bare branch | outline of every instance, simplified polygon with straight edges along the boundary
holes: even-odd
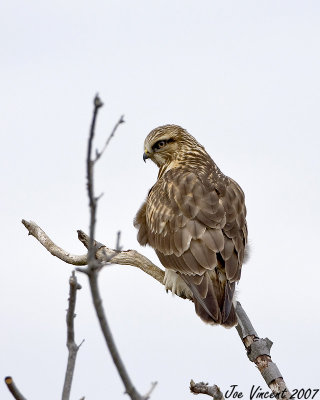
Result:
[[[151,387],[149,391],[143,396],[143,400],[148,400],[150,397],[153,391],[157,385],[159,383],[156,381],[151,383]]]
[[[97,149],[96,152],[96,157],[94,161],[95,162],[97,162],[101,157],[105,151],[109,144],[116,131],[120,124],[124,123],[124,115],[122,115],[119,119],[117,123],[115,125],[112,131],[106,141],[104,146],[100,152]]]
[[[69,280],[69,298],[68,300],[69,304],[66,317],[67,329],[67,340],[68,356],[68,360],[64,383],[62,396],[62,400],[69,400],[74,371],[77,353],[83,341],[78,347],[75,342],[74,327],[75,310],[76,300],[76,296],[77,290],[81,289],[81,285],[77,281],[74,270]]]
[[[95,133],[95,128],[97,116],[99,109],[104,105],[97,94],[94,99],[94,109],[93,113],[88,142],[86,166],[87,164],[87,188],[89,200],[90,218],[90,226],[89,224],[90,232],[90,242],[88,250],[88,269],[90,266],[90,262],[94,263],[94,249],[93,245],[95,225],[96,221],[96,214],[97,200],[94,195],[94,185],[93,174],[94,162],[92,159],[92,151],[93,141]]]
[[[112,257],[112,264],[128,265],[136,267],[140,269],[144,272],[156,279],[159,283],[163,284],[164,276],[164,271],[151,262],[149,259],[138,252],[134,250],[129,250],[117,252],[116,250],[111,249],[100,243],[94,242],[97,250],[95,255],[97,259],[103,262],[105,261],[109,262]],[[82,231],[78,229],[78,236],[79,240],[83,243],[87,249],[89,245],[89,236]]]
[[[96,96],[94,102],[94,109],[90,132],[88,141],[87,162],[87,185],[89,201],[90,215],[90,231],[88,247],[88,267],[80,272],[84,272],[88,275],[92,298],[95,309],[100,325],[101,329],[115,365],[126,389],[126,393],[130,396],[132,400],[142,400],[144,399],[135,388],[130,378],[123,362],[121,358],[112,335],[109,325],[107,321],[103,305],[98,286],[98,274],[103,264],[95,257],[96,251],[99,245],[94,239],[96,219],[97,198],[95,198],[94,191],[94,168],[95,162],[100,157],[98,153],[95,161],[92,158],[92,150],[96,119],[98,110],[101,107],[102,103],[98,96]],[[104,151],[112,137],[119,124],[123,122],[122,117],[115,127],[107,141],[102,152]]]
[[[117,234],[116,247],[116,251],[119,252],[122,250],[122,246],[120,245],[121,235],[121,231],[118,231]]]
[[[247,355],[250,361],[255,363],[266,383],[269,387],[276,398],[287,399],[291,398],[290,392],[278,368],[271,358],[270,351],[273,342],[267,338],[263,339],[258,337],[258,335],[254,329],[247,315],[239,302],[237,302],[236,311],[238,319],[238,324],[236,328],[241,339],[247,351]]]
[[[236,309],[238,320],[237,331],[249,354],[255,354],[252,349],[258,346],[257,342],[265,341],[266,345],[262,348],[264,353],[256,356],[253,361],[258,367],[261,374],[272,392],[276,394],[280,393],[286,399],[290,397],[290,393],[280,373],[278,378],[274,374],[278,371],[275,368],[270,356],[266,349],[269,345],[269,339],[260,339],[253,327],[248,317],[239,302]],[[109,262],[111,258],[113,264],[126,265],[130,265],[138,268],[152,277],[163,285],[164,271],[154,264],[146,257],[134,250],[130,250],[117,252],[117,251],[109,248],[98,242],[94,241],[96,259],[102,262]],[[45,247],[48,242],[56,245],[50,240],[41,240],[46,234],[34,223],[28,223],[32,228],[32,232],[41,232],[41,236],[39,239],[36,234],[34,235]],[[82,231],[78,231],[78,238],[88,249],[89,243],[89,236]],[[55,255],[56,252],[50,248],[49,251]],[[77,260],[83,256],[72,256]],[[59,248],[64,255],[68,253]],[[72,260],[68,260],[70,264]],[[64,261],[63,257],[60,258]]]
[[[155,279],[160,283],[163,284],[164,275],[164,271],[151,262],[149,259],[138,252],[134,250],[129,250],[117,252],[116,250],[111,249],[100,243],[94,241],[94,245],[96,249],[95,258],[103,263],[108,262],[112,259],[112,264],[135,266]],[[65,262],[77,266],[84,266],[88,264],[88,257],[87,253],[83,255],[73,255],[56,245],[50,238],[35,222],[22,220],[23,225],[28,229],[30,235],[34,236],[50,253]],[[82,231],[78,229],[78,237],[87,249],[89,246],[89,236]],[[85,272],[86,268],[80,271]]]
[[[87,254],[83,255],[74,255],[64,250],[55,244],[48,236],[36,223],[31,221],[27,221],[23,219],[22,224],[28,229],[28,234],[34,236],[52,255],[56,257],[69,264],[77,266],[82,266],[87,264]]]
[[[102,331],[109,350],[115,365],[122,380],[126,389],[126,393],[130,396],[132,400],[143,400],[143,396],[140,395],[135,388],[127,372],[124,364],[119,353],[114,341],[113,336],[106,318],[101,297],[100,296],[97,279],[98,271],[93,269],[88,275],[92,297],[97,316],[99,320],[100,326]]]
[[[190,382],[190,391],[194,394],[206,394],[210,396],[215,400],[224,400],[224,398],[223,394],[220,389],[217,385],[209,386],[209,384],[204,382],[195,383],[192,379]]]
[[[5,382],[7,386],[7,387],[11,393],[14,398],[14,399],[19,400],[26,400],[26,399],[21,393],[15,384],[12,377],[9,376],[5,378]]]

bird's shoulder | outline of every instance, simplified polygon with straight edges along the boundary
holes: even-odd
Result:
[[[188,238],[187,243],[192,238],[197,241],[206,231],[205,238],[213,231],[223,233],[226,242],[230,242],[230,250],[235,247],[231,245],[234,243],[237,249],[242,252],[243,246],[247,236],[246,217],[246,211],[243,191],[235,181],[221,174],[217,176],[213,170],[209,171],[205,177],[196,171],[185,168],[174,168],[162,175],[150,190],[146,200],[138,211],[135,220],[135,226],[139,229],[138,240],[141,244],[150,244],[162,251],[162,246],[153,245],[159,242],[157,238],[181,235],[182,239]],[[183,252],[183,245],[178,252]]]
[[[181,220],[196,220],[205,226],[212,227],[220,226],[221,228],[225,223],[225,211],[222,199],[227,196],[229,191],[228,186],[233,184],[229,178],[221,174],[220,177],[216,176],[212,170],[205,174],[192,170],[189,168],[180,167],[171,169],[161,176],[149,192],[145,205],[145,214],[146,222],[151,231],[161,233],[168,222],[172,220],[171,229],[175,221],[181,221],[174,224],[182,224]],[[230,198],[234,196],[231,189]]]
[[[152,207],[159,202],[175,208],[183,203],[183,197],[187,202],[192,198],[199,203],[203,199],[209,200],[208,197],[215,200],[224,198],[228,201],[233,200],[237,197],[244,200],[244,195],[239,185],[220,171],[213,162],[203,168],[178,167],[170,169],[160,176],[149,192],[146,202],[146,207]]]

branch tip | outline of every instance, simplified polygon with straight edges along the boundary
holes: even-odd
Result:
[[[96,94],[95,98],[94,99],[94,106],[97,108],[99,108],[103,106],[103,102],[101,100],[99,96],[99,94]]]
[[[36,239],[54,256],[69,264],[80,266],[87,265],[87,254],[83,255],[74,255],[69,252],[67,252],[55,244],[50,238],[35,222],[31,221],[27,221],[23,219],[22,223],[28,231],[29,235],[32,235]]]
[[[218,386],[216,385],[209,386],[209,384],[204,382],[200,382],[196,383],[191,378],[190,385],[190,391],[194,394],[206,394],[210,396],[215,400],[224,400],[224,398],[223,394]]]
[[[158,383],[157,381],[153,381],[155,382],[151,382],[151,387],[147,393],[143,396],[143,400],[147,400],[149,399],[151,395]]]
[[[122,250],[122,246],[120,244],[121,235],[121,231],[119,230],[117,233],[116,247],[116,251],[119,252]]]
[[[76,275],[74,270],[73,270],[69,279],[69,291],[68,306],[66,318],[67,332],[67,337],[68,359],[63,389],[62,396],[62,400],[69,400],[72,383],[74,372],[76,359],[78,350],[80,346],[76,346],[75,339],[74,320],[76,316],[75,311],[77,290],[82,287],[78,284]]]
[[[6,384],[8,389],[14,398],[14,399],[19,400],[26,400],[26,399],[19,390],[15,384],[12,377],[11,376],[7,376],[4,380],[5,380],[5,384]]]

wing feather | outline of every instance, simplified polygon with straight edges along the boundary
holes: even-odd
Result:
[[[187,221],[186,227],[189,233],[191,234],[193,240],[194,239],[198,239],[202,237],[206,231],[206,226],[202,224],[197,220],[196,219],[192,219]]]
[[[230,258],[225,261],[225,267],[226,275],[227,279],[231,282],[234,282],[236,279],[238,272],[238,258],[236,253],[234,252],[233,252]]]
[[[185,227],[184,228],[177,230],[173,233],[175,247],[178,251],[174,252],[177,256],[180,256],[189,248],[192,237],[192,236],[189,230]]]
[[[223,233],[221,229],[206,229],[202,238],[203,241],[207,247],[217,253],[223,250],[225,245],[225,239]]]
[[[202,240],[192,240],[190,244],[190,249],[192,254],[200,265],[205,269],[213,269],[216,267],[217,263],[216,253],[210,249],[205,245],[204,244]]]
[[[189,270],[189,274],[187,275],[193,275],[197,274],[202,275],[204,270],[200,263],[198,261],[192,253],[190,249],[187,250],[187,251],[183,253],[181,257],[184,263],[185,268],[188,268]]]
[[[150,191],[147,199],[138,212],[134,224],[139,229],[138,240],[141,245],[149,244],[154,248],[162,264],[167,268],[179,273],[189,286],[193,294],[197,313],[207,322],[223,323],[230,326],[236,321],[232,301],[234,290],[234,284],[240,277],[245,245],[247,240],[246,212],[243,192],[236,182],[229,178],[218,182],[210,181],[209,176],[204,183],[197,174],[183,167],[170,169],[160,178]]]

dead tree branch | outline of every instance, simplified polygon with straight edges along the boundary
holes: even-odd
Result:
[[[9,376],[5,378],[5,382],[7,386],[8,389],[11,393],[14,398],[14,399],[19,400],[26,400],[26,399],[21,393],[15,384],[12,378],[12,377]]]
[[[28,235],[34,236],[52,255],[69,264],[77,266],[82,266],[87,265],[87,260],[88,258],[87,253],[83,255],[74,255],[64,250],[55,244],[49,237],[37,224],[32,221],[27,221],[23,219],[21,222],[25,226],[28,231]]]
[[[86,167],[87,165],[87,188],[89,200],[90,220],[89,228],[90,232],[89,236],[90,236],[89,242],[88,253],[88,269],[93,268],[95,263],[94,254],[94,249],[93,245],[95,228],[96,220],[96,210],[98,198],[95,197],[94,192],[94,181],[93,177],[94,171],[94,167],[95,161],[91,158],[92,151],[93,141],[95,133],[95,129],[96,121],[99,109],[104,105],[97,94],[94,99],[94,109],[93,114],[88,141],[87,154]]]
[[[95,234],[96,216],[97,205],[99,197],[95,197],[94,188],[94,168],[95,164],[99,159],[105,150],[119,125],[124,122],[123,117],[121,117],[111,133],[101,153],[96,152],[96,157],[94,160],[92,156],[93,141],[95,133],[95,127],[98,111],[103,104],[97,94],[94,100],[94,108],[93,115],[88,142],[87,159],[86,163],[87,167],[87,188],[89,201],[90,217],[90,222],[89,226],[90,232],[88,243],[88,252],[87,267],[78,270],[87,274],[89,280],[91,293],[94,306],[106,343],[116,367],[125,387],[126,393],[130,396],[132,400],[144,400],[147,398],[139,394],[130,378],[116,345],[107,320],[99,290],[98,281],[98,275],[103,265],[101,261],[95,257],[98,244],[94,239]],[[106,261],[111,261],[118,251],[114,251]],[[120,237],[118,233],[117,246],[119,246]]]
[[[253,327],[248,317],[244,311],[240,303],[237,303],[236,311],[238,318],[237,331],[247,351],[249,359],[256,364],[263,378],[275,396],[282,396],[283,399],[289,399],[290,393],[280,372],[275,368],[270,356],[271,341],[268,339],[260,339]],[[98,242],[94,241],[96,259],[102,262],[110,261],[110,257],[112,257],[112,263],[122,265],[130,265],[138,268],[152,277],[163,285],[164,271],[151,262],[148,258],[134,250],[118,251],[111,249]],[[78,238],[87,248],[89,245],[89,236],[82,231],[78,231]],[[45,233],[34,223],[23,223],[28,228],[30,226],[33,232],[41,232],[41,239]],[[33,235],[40,243],[44,245],[49,242],[53,243],[50,239],[42,241]],[[52,253],[52,247],[46,249]],[[260,347],[259,343],[265,343],[265,345]],[[77,259],[82,256],[72,256]],[[63,255],[68,253],[63,250]],[[72,263],[70,258],[68,263]],[[63,256],[61,259],[65,261]]]
[[[210,396],[215,400],[224,400],[224,398],[223,394],[220,389],[217,385],[209,386],[209,384],[207,383],[202,382],[196,383],[192,380],[191,379],[190,386],[190,391],[194,394],[206,394]]]
[[[122,115],[119,119],[117,123],[115,125],[109,136],[104,145],[104,146],[100,152],[97,149],[96,152],[96,157],[94,161],[95,162],[99,160],[108,146],[115,133],[119,126],[121,124],[125,122],[124,120],[124,116]]]
[[[108,263],[112,257],[112,264],[127,265],[133,266],[140,269],[144,272],[156,279],[159,283],[163,284],[164,276],[164,271],[151,262],[149,259],[138,252],[134,250],[118,251],[108,248],[104,245],[98,242],[95,242],[96,252],[96,258],[101,261]],[[89,245],[89,236],[82,231],[78,229],[78,238],[83,244],[87,249]]]
[[[68,359],[66,372],[62,395],[62,400],[69,400],[70,396],[71,388],[73,377],[77,353],[82,343],[78,346],[75,342],[74,325],[75,312],[76,298],[77,290],[81,290],[81,285],[77,281],[74,270],[69,280],[69,297],[68,301],[69,305],[67,311],[66,319],[67,329],[67,337]]]
[[[155,279],[163,285],[164,271],[151,262],[150,260],[138,252],[134,250],[119,251],[111,249],[96,241],[94,241],[94,246],[96,250],[95,257],[97,260],[103,263],[108,263],[112,259],[112,264],[125,265],[129,265],[138,268]],[[66,263],[78,266],[84,266],[88,264],[88,254],[78,255],[73,255],[56,245],[44,231],[33,221],[27,221],[23,219],[22,223],[28,231],[28,234],[36,238],[42,245],[47,250],[53,255]],[[78,230],[78,237],[87,249],[89,246],[89,236],[82,231]],[[78,268],[78,270],[84,271],[82,269]]]
[[[97,316],[99,320],[100,326],[103,333],[104,337],[112,358],[116,367],[125,387],[126,393],[130,396],[132,400],[142,400],[145,398],[138,393],[129,376],[126,369],[119,352],[114,341],[113,336],[106,318],[100,293],[98,286],[98,281],[97,277],[99,271],[95,270],[88,274],[89,280],[92,297]]]
[[[270,351],[273,342],[267,338],[260,338],[254,329],[247,315],[239,302],[237,302],[236,311],[238,319],[238,324],[236,328],[241,339],[247,351],[247,355],[250,361],[254,363],[258,368],[264,380],[276,398],[289,400],[291,398],[291,394],[276,364],[271,360]]]

